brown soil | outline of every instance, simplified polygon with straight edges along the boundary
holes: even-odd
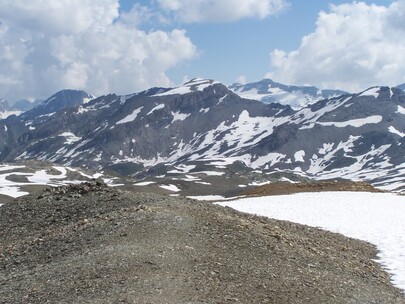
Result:
[[[245,192],[241,195],[252,196],[277,195],[281,195],[297,193],[304,192],[312,192],[335,191],[353,191],[376,192],[382,192],[384,191],[375,188],[371,185],[367,183],[363,182],[343,181],[313,181],[315,182],[301,183],[278,182],[256,187]]]
[[[109,188],[99,182],[48,189],[41,193],[17,199],[0,207],[0,304],[37,303],[249,303],[389,303],[404,304],[403,294],[391,285],[389,277],[375,261],[376,249],[367,243],[302,225],[239,213],[231,209],[191,200],[144,193],[132,193]]]

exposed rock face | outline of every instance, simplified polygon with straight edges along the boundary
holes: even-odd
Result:
[[[87,103],[50,113],[50,109],[34,114],[33,110],[40,111],[38,107],[21,116],[0,120],[0,160],[11,162],[27,159],[40,159],[68,165],[83,166],[99,169],[118,165],[120,171],[135,174],[136,170],[147,170],[152,166],[165,164],[178,165],[198,161],[226,160],[230,163],[237,161],[245,163],[248,167],[268,172],[279,170],[288,171],[314,178],[344,178],[369,181],[378,186],[400,190],[405,185],[392,182],[405,175],[405,169],[402,165],[405,161],[405,92],[397,88],[374,87],[357,94],[348,94],[320,101],[296,111],[287,106],[275,103],[267,104],[256,101],[243,99],[223,85],[213,81],[196,79],[178,88],[170,89],[157,88],[127,96],[108,95],[94,99]],[[125,164],[132,164],[132,170],[121,170]]]
[[[24,113],[23,118],[26,119],[31,119],[44,115],[52,113],[68,108],[83,104],[94,98],[95,97],[83,91],[73,90],[63,90],[58,92],[39,104],[34,108]]]
[[[257,303],[404,303],[403,295],[391,286],[388,277],[373,260],[376,254],[375,248],[366,243],[309,227],[239,213],[230,209],[189,200],[155,195],[117,191],[98,181],[49,189],[37,194],[15,200],[0,207],[0,295],[1,303],[224,303],[228,302]]]

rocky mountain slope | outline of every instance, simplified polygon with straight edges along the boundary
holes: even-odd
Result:
[[[106,95],[83,103],[83,97],[59,110],[59,98],[52,99],[18,117],[11,117],[0,121],[0,160],[10,162],[32,159],[39,159],[66,165],[79,166],[101,170],[108,168],[129,176],[153,174],[162,175],[169,171],[176,171],[185,174],[196,171],[236,169],[234,164],[240,164],[240,170],[255,170],[264,174],[280,171],[315,179],[340,178],[369,181],[378,186],[390,190],[401,190],[405,186],[402,181],[404,176],[405,92],[398,88],[374,87],[355,94],[349,94],[322,100],[298,110],[276,103],[267,104],[242,98],[220,83],[211,80],[195,79],[179,87],[170,89],[157,88],[128,96]]]
[[[243,214],[230,209],[180,198],[118,191],[98,182],[51,188],[37,194],[17,199],[0,207],[0,270],[0,303],[14,303],[228,303],[404,303],[403,295],[391,286],[388,275],[373,260],[376,256],[376,249],[367,243],[305,226]]]

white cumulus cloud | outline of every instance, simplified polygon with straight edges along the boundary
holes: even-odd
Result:
[[[284,0],[192,0],[157,0],[161,9],[171,11],[180,22],[190,23],[207,22],[231,22],[246,18],[258,18],[262,19],[279,12],[288,6],[287,2]]]
[[[394,1],[389,7],[366,4],[362,2],[355,2],[348,4],[332,5],[329,12],[321,12],[316,23],[316,30],[302,39],[300,47],[293,51],[288,52],[277,49],[272,51],[270,57],[272,71],[266,76],[279,81],[300,84],[314,84],[324,88],[338,88],[350,91],[357,91],[375,85],[397,85],[405,81],[405,0]]]
[[[135,10],[131,11],[132,16],[119,16],[119,0],[37,0],[33,1],[17,0],[1,0],[0,8],[0,96],[13,100],[32,96],[37,97],[47,97],[63,88],[84,89],[96,95],[112,92],[119,93],[129,93],[157,85],[170,85],[170,81],[166,75],[166,71],[176,65],[197,55],[197,49],[184,30],[176,30],[166,31],[154,30],[146,32],[136,28],[137,18]],[[134,6],[134,9],[145,10],[142,6]]]

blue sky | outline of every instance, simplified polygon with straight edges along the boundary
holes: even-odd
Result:
[[[315,30],[318,14],[322,11],[328,12],[331,4],[338,5],[352,2],[350,1],[336,1],[314,0],[309,1],[295,0],[287,2],[289,6],[274,15],[261,19],[252,17],[231,22],[174,23],[167,26],[159,26],[164,29],[177,28],[185,28],[188,35],[199,50],[197,58],[168,70],[168,74],[174,82],[179,83],[183,80],[184,76],[212,78],[230,84],[238,80],[240,76],[251,82],[264,78],[269,71],[270,67],[269,53],[276,48],[291,52],[300,46],[302,38]],[[123,11],[129,11],[135,2],[151,6],[151,1],[120,0],[120,4]],[[379,5],[388,6],[394,1],[384,0],[378,1],[364,1],[365,3]],[[160,25],[146,23],[145,29],[150,29]]]
[[[109,93],[128,94],[155,86],[175,86],[188,79],[195,77],[211,78],[229,84],[238,81],[254,82],[267,77],[279,82],[291,84],[311,84],[319,87],[357,91],[373,85],[397,85],[405,82],[405,0],[344,1],[260,0],[159,0],[148,1],[112,0],[32,0],[2,0],[0,5],[0,96],[12,101],[23,98],[46,97],[63,88],[84,89],[96,95]]]

